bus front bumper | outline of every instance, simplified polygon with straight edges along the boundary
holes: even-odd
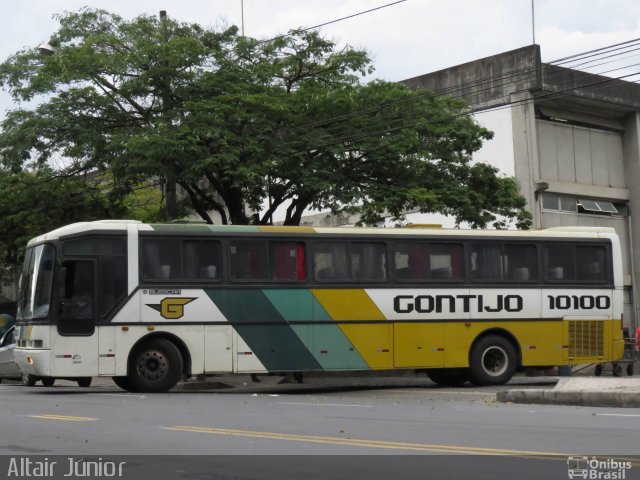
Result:
[[[40,377],[46,377],[50,376],[50,350],[40,350],[16,348],[14,350],[14,358],[20,369],[23,374],[33,375]]]

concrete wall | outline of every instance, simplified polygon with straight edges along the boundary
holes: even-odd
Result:
[[[511,149],[499,159],[488,157],[482,159],[508,172],[512,170],[533,217],[534,228],[542,228],[563,225],[594,225],[614,227],[620,236],[623,251],[626,288],[625,325],[634,328],[639,298],[630,287],[640,283],[640,251],[640,188],[640,140],[640,85],[567,68],[542,63],[538,45],[526,47],[402,81],[411,88],[427,88],[438,93],[462,97],[474,112],[503,105],[507,106],[511,121],[508,129],[501,125],[493,126],[496,141],[511,135]],[[628,205],[630,216],[623,208],[620,215],[590,214],[576,209],[573,213],[543,210],[541,199],[546,193],[558,194],[574,202],[581,198],[605,200]]]

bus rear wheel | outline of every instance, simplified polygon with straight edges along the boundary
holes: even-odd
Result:
[[[461,386],[469,380],[469,370],[465,368],[451,368],[447,369],[430,369],[426,371],[426,375],[435,383],[442,386],[449,386],[454,387]]]
[[[512,343],[504,337],[497,335],[489,335],[478,340],[471,350],[470,361],[470,378],[473,383],[480,386],[501,385],[509,381],[515,373],[517,367],[516,362],[517,355],[514,347]]]
[[[144,343],[135,350],[130,360],[128,382],[131,388],[139,392],[166,392],[175,386],[182,376],[183,360],[179,350],[172,342],[163,338],[156,338]]]

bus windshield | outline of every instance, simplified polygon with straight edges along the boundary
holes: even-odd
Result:
[[[20,289],[18,305],[18,317],[21,319],[43,318],[48,316],[51,302],[54,262],[55,252],[53,246],[44,244],[28,249],[25,256],[24,266],[20,283]]]

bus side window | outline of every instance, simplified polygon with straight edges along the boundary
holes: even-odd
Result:
[[[268,265],[267,246],[267,242],[262,240],[240,240],[230,242],[229,254],[231,279],[236,280],[263,280],[267,279]]]
[[[313,260],[314,278],[317,280],[349,280],[348,248],[346,243],[334,242],[320,242],[315,244],[313,254]]]
[[[221,277],[221,270],[220,266],[221,262],[220,251],[221,249],[219,241],[203,240],[188,240],[183,242],[183,252],[184,280],[219,280]]]
[[[575,279],[575,248],[573,245],[553,244],[544,246],[544,270],[545,280],[553,282],[571,281]]]
[[[505,276],[509,281],[520,282],[528,282],[537,280],[537,249],[535,245],[513,245],[507,244],[505,247],[505,258],[504,260]]]
[[[445,243],[441,244],[433,244],[429,245],[429,258],[431,278],[435,280],[450,280],[459,281],[464,279],[464,265],[463,248],[461,244],[450,243],[452,244]]]
[[[352,279],[359,280],[368,280],[375,281],[386,280],[386,246],[382,243],[371,243],[355,242],[350,245],[350,251]]]
[[[271,275],[273,279],[287,281],[304,281],[306,278],[306,272],[304,258],[304,244],[297,242],[271,242],[270,247],[270,259]]]
[[[576,257],[577,281],[583,280],[587,282],[603,282],[607,280],[606,263],[606,249],[602,246],[594,246],[580,245],[576,247]]]
[[[415,280],[424,280],[430,278],[430,260],[426,243],[408,242],[398,243],[394,246],[393,254],[395,274],[395,278],[400,281]]]
[[[471,252],[471,272],[473,280],[488,281],[500,281],[504,280],[503,275],[503,253],[501,244],[473,244]]]
[[[142,243],[142,277],[146,280],[159,280],[180,279],[182,275],[182,271],[180,250],[180,243],[178,240],[166,239],[145,239]]]

